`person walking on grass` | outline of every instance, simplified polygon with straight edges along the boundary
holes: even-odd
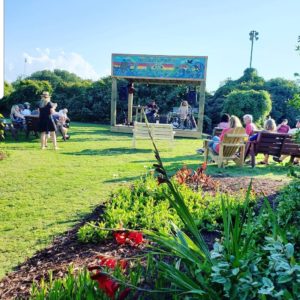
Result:
[[[52,117],[53,111],[54,113],[53,105],[50,101],[50,97],[49,92],[43,92],[41,96],[41,100],[39,110],[39,130],[41,134],[41,148],[42,150],[46,149],[47,145],[47,136],[49,132],[52,139],[54,150],[58,150],[57,143],[55,130],[56,132],[56,126],[54,121]]]

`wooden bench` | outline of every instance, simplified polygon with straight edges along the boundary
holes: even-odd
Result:
[[[250,153],[251,159],[251,164],[253,168],[256,163],[255,158],[257,154],[266,154],[278,157],[282,155],[291,155],[291,161],[293,161],[295,157],[300,157],[300,144],[296,143],[291,135],[287,134],[266,132],[262,131],[263,132],[258,133],[257,140],[249,142],[248,146],[249,150],[247,151],[246,156]]]
[[[26,131],[26,138],[29,138],[30,131],[31,133],[32,131],[37,138],[38,136],[39,127],[38,129],[39,117],[37,116],[25,116],[26,126],[25,125]]]
[[[217,163],[219,168],[224,166],[229,160],[233,160],[237,165],[243,166],[244,161],[245,147],[245,143],[244,141],[247,136],[244,128],[233,128],[231,132],[225,134],[224,138],[222,142],[220,142],[219,154],[217,154],[208,146],[210,141],[211,140],[204,140],[204,151],[205,163],[208,159],[209,154],[213,160]],[[239,157],[236,155],[239,151]]]
[[[150,139],[148,127],[149,126],[150,130],[151,133],[154,140],[167,140],[170,142],[170,146],[174,145],[173,144],[174,139],[175,131],[173,131],[173,127],[172,124],[164,124],[148,123],[148,125],[145,123],[138,122],[134,122],[133,135],[133,140],[132,147],[135,148],[136,146],[136,141],[138,138],[145,139]]]

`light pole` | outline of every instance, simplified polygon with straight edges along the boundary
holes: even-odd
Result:
[[[25,58],[24,61],[24,79],[26,76],[26,70],[27,58]]]
[[[251,47],[250,62],[250,68],[252,68],[252,61],[253,45],[254,39],[257,40],[258,40],[258,37],[259,33],[257,31],[253,30],[252,30],[249,34],[251,42]]]

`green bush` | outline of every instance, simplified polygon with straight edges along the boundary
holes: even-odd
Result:
[[[270,95],[267,91],[261,91],[249,90],[245,91],[237,90],[230,93],[225,101],[224,106],[224,112],[238,116],[240,119],[244,114],[249,114],[253,115],[254,121],[262,123],[267,116],[270,112],[272,108],[272,104],[271,100]]]

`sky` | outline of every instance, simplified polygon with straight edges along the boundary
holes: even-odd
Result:
[[[83,78],[96,80],[111,74],[111,53],[167,55],[208,56],[206,88],[209,92],[215,91],[227,78],[236,79],[242,76],[244,70],[249,67],[251,43],[248,35],[251,30],[259,31],[259,39],[254,41],[252,68],[256,68],[260,76],[268,79],[280,77],[293,80],[295,72],[300,72],[300,57],[295,50],[298,37],[300,35],[299,22],[300,0],[225,0],[85,0],[4,0],[4,80],[10,82],[39,70],[63,69],[74,73]]]

